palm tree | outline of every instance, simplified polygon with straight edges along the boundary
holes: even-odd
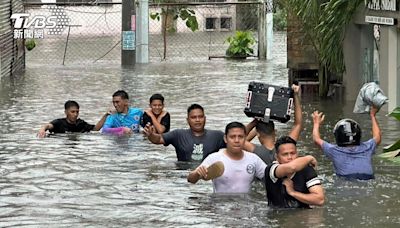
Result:
[[[319,78],[319,96],[326,96],[329,88],[328,87],[329,80],[331,75],[335,75],[341,77],[345,69],[342,44],[343,44],[346,26],[351,20],[354,14],[360,5],[365,0],[281,0],[280,3],[286,5],[288,11],[297,16],[303,25],[303,31],[314,48],[319,62],[318,76]]]

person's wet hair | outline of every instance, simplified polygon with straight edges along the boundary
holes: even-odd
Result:
[[[279,138],[278,138],[275,143],[275,148],[277,153],[278,151],[279,146],[281,146],[281,145],[290,143],[296,145],[297,143],[296,141],[289,136],[283,136]]]
[[[163,105],[164,101],[164,97],[160,94],[156,93],[158,94],[153,94],[150,98],[149,100],[151,104],[153,100],[160,100]]]
[[[66,110],[72,107],[76,107],[78,109],[80,108],[78,103],[77,102],[72,100],[69,100],[65,102],[64,106],[65,110]]]
[[[274,122],[272,121],[266,122],[268,123],[261,121],[257,121],[256,125],[256,129],[258,133],[266,135],[270,135],[274,134],[275,128]]]
[[[190,112],[195,109],[200,109],[203,113],[204,111],[204,110],[202,106],[198,104],[192,104],[188,107],[187,112],[188,116]]]
[[[129,101],[129,97],[127,92],[123,90],[119,90],[115,92],[112,96],[113,97],[119,96],[123,99],[128,99]]]
[[[246,135],[246,127],[244,126],[245,125],[239,122],[232,122],[228,124],[225,129],[225,135],[228,135],[229,130],[234,128],[238,128],[243,129],[243,130],[245,133]]]

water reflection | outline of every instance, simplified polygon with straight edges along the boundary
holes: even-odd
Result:
[[[346,116],[360,121],[366,139],[371,129],[368,116],[352,115],[352,102],[333,100],[321,100],[316,97],[303,97],[303,109],[305,125],[299,146],[300,153],[315,155],[320,163],[318,172],[323,179],[327,198],[325,207],[309,210],[272,210],[267,207],[264,187],[257,183],[249,196],[220,197],[213,195],[211,182],[200,181],[197,185],[188,185],[186,178],[188,171],[199,164],[177,162],[174,148],[150,144],[140,133],[129,137],[115,137],[102,135],[98,133],[55,135],[41,140],[36,137],[37,131],[42,124],[64,115],[63,105],[66,99],[76,100],[81,104],[80,117],[90,123],[95,123],[110,105],[112,92],[122,88],[129,92],[133,106],[147,107],[149,98],[155,91],[164,95],[166,106],[171,115],[171,128],[186,128],[186,108],[193,102],[204,104],[208,128],[222,130],[228,122],[235,120],[247,123],[251,120],[243,114],[244,97],[249,81],[256,80],[279,85],[286,85],[287,81],[284,54],[285,47],[279,44],[275,50],[277,58],[270,62],[253,61],[234,62],[218,60],[201,63],[184,64],[162,63],[138,66],[134,69],[122,69],[118,66],[96,65],[84,67],[29,66],[23,75],[11,79],[3,78],[0,87],[0,172],[2,176],[0,184],[0,226],[55,227],[63,226],[120,227],[150,226],[181,227],[193,226],[202,227],[233,227],[237,226],[288,227],[340,226],[351,227],[397,227],[400,222],[400,201],[398,190],[400,186],[399,167],[374,157],[376,179],[367,183],[342,183],[334,177],[332,165],[311,142],[311,114],[316,108],[328,114],[320,133],[333,142],[332,126],[337,120]],[[383,132],[383,145],[392,143],[398,138],[400,126],[398,122],[379,112],[378,120]],[[288,132],[293,123],[291,119],[288,125],[277,124],[278,132]],[[383,147],[378,147],[378,154]]]

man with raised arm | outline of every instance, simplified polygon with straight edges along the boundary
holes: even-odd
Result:
[[[153,144],[163,144],[164,146],[173,145],[176,151],[178,161],[200,161],[207,157],[210,154],[226,146],[223,137],[224,133],[222,131],[205,129],[206,118],[203,107],[198,104],[191,104],[187,110],[187,122],[190,128],[188,129],[176,129],[166,133],[160,134],[156,132],[155,128],[151,124],[147,124],[144,129],[144,133]]]
[[[376,117],[378,110],[376,107],[372,106],[370,113],[372,128],[372,138],[365,142],[361,142],[361,129],[359,124],[355,121],[351,119],[343,119],[337,122],[334,128],[334,133],[337,145],[334,145],[323,140],[320,136],[319,128],[324,119],[324,114],[317,111],[312,114],[314,123],[313,130],[313,139],[316,145],[320,147],[325,155],[331,160],[332,160],[336,175],[346,178],[353,179],[366,180],[373,179],[374,175],[372,163],[372,157],[375,152],[376,148],[381,142],[381,132]]]
[[[271,121],[267,122],[259,121],[255,119],[246,126],[247,131],[250,132],[244,147],[245,150],[257,154],[266,164],[270,164],[274,160],[276,135],[275,124]],[[294,92],[294,106],[295,110],[294,115],[294,124],[290,133],[289,132],[289,136],[293,139],[297,141],[299,139],[300,133],[302,129],[302,112],[300,98],[299,94],[300,90],[300,87],[296,85],[291,85]],[[261,145],[255,144],[250,142],[257,134]],[[256,132],[252,131],[255,126]]]
[[[65,118],[61,118],[53,120],[49,123],[45,124],[40,128],[38,133],[38,137],[42,138],[46,136],[47,130],[52,133],[60,133],[79,132],[84,133],[82,132],[98,131],[101,129],[106,119],[109,114],[108,112],[103,115],[99,121],[95,125],[89,124],[83,120],[79,118],[79,108],[80,110],[79,104],[75,101],[69,100],[64,103],[65,113]]]

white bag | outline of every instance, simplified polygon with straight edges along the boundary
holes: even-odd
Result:
[[[370,83],[365,83],[360,90],[356,100],[355,105],[353,111],[355,113],[369,113],[371,106],[372,105],[373,105],[379,109],[385,104],[387,103],[388,99],[383,93],[378,84],[374,82],[368,82]]]

